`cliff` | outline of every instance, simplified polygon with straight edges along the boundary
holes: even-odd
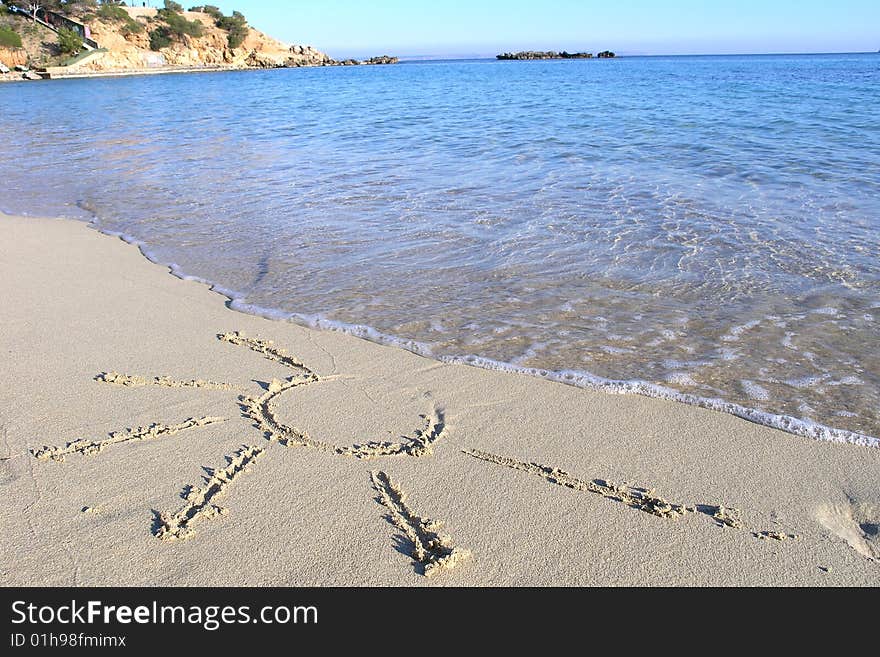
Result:
[[[51,30],[20,16],[13,17],[22,25],[17,28],[20,32],[36,33],[36,37],[24,43],[22,49],[0,50],[0,60],[10,66],[27,63],[31,66],[45,68],[52,77],[134,71],[156,71],[186,68],[221,68],[236,69],[397,63],[396,57],[378,57],[362,62],[354,60],[338,61],[311,46],[286,44],[247,25],[243,20],[229,29],[220,28],[217,14],[187,11],[170,17],[174,21],[179,21],[184,30],[194,34],[181,33],[169,27],[169,14],[150,8],[120,7],[105,11],[71,10],[70,16],[89,28],[90,37],[101,47],[95,51],[82,53],[79,57],[61,56],[54,45],[58,38]],[[233,39],[232,30],[239,30]]]

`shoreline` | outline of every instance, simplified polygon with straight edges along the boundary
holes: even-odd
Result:
[[[127,245],[78,220],[0,216],[0,285],[12,311],[0,318],[0,344],[7,384],[0,391],[0,484],[6,497],[0,569],[4,585],[268,585],[791,585],[880,585],[880,545],[864,528],[880,521],[880,450],[801,438],[720,413],[635,395],[611,395],[516,374],[443,363],[348,335],[242,314],[204,284],[167,275],[171,269],[148,261],[136,245]],[[450,536],[448,558],[422,564],[394,547],[401,530],[384,519],[399,488],[416,516],[439,518]],[[188,484],[199,485],[205,468],[234,467],[218,501],[173,515]]]
[[[309,329],[336,332],[380,345],[404,350],[436,362],[520,375],[604,394],[645,397],[730,415],[755,424],[812,440],[880,449],[880,437],[839,428],[816,421],[789,415],[776,414],[719,398],[705,397],[682,392],[660,384],[641,379],[609,379],[584,370],[567,369],[559,370],[521,366],[473,354],[447,356],[434,354],[430,345],[388,334],[364,324],[348,324],[317,315],[306,315],[294,312],[284,312],[240,302],[237,292],[213,281],[187,273],[177,264],[164,262],[150,254],[148,246],[142,241],[122,232],[102,228],[99,219],[94,216],[90,219],[63,219],[81,222],[100,233],[119,239],[138,248],[141,255],[150,262],[164,268],[176,278],[201,283],[227,300],[227,306],[234,311],[275,321],[289,322]],[[5,215],[0,209],[0,220]]]
[[[196,73],[220,73],[240,71],[257,71],[269,69],[255,67],[247,68],[218,66],[214,67],[167,67],[152,69],[138,69],[65,74],[55,75],[51,74],[47,77],[40,80],[25,80],[19,73],[17,77],[11,74],[0,76],[0,82],[37,82],[57,80],[104,78],[112,78]]]
[[[204,66],[194,67],[158,67],[154,69],[126,69],[77,73],[67,73],[55,74],[50,72],[47,77],[37,80],[28,80],[21,77],[22,73],[0,75],[0,82],[37,82],[57,80],[131,77],[182,74],[205,73],[219,73],[300,69],[307,68],[336,68],[336,66],[329,66],[315,65],[312,66],[249,67]],[[363,66],[382,66],[375,64],[359,64]]]

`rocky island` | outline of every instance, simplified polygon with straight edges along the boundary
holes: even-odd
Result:
[[[0,80],[38,79],[221,70],[397,64],[399,59],[385,55],[364,60],[338,60],[312,46],[286,44],[251,27],[239,11],[227,17],[214,5],[199,6],[187,11],[178,3],[166,0],[162,9],[82,2],[45,0],[35,13],[29,3],[10,0],[0,0]]]
[[[572,53],[565,51],[560,52],[552,51],[523,51],[515,53],[504,53],[496,56],[497,60],[508,61],[554,60],[559,59],[592,59],[595,55],[586,52]],[[615,53],[608,51],[602,51],[596,56],[599,58],[612,58],[616,57]]]

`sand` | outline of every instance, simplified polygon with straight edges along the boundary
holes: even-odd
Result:
[[[523,376],[442,363],[349,336],[241,314],[226,308],[226,299],[195,282],[181,280],[142,257],[137,248],[73,221],[0,216],[0,490],[3,500],[0,539],[0,581],[4,585],[401,585],[405,586],[562,585],[879,585],[880,581],[880,449],[822,442],[781,432],[710,410],[641,397],[608,395]]]

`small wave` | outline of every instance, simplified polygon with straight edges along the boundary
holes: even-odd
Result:
[[[673,372],[666,377],[666,381],[669,383],[682,386],[693,387],[698,387],[699,385],[692,377],[691,375],[686,372]]]
[[[828,426],[810,420],[753,409],[719,399],[706,398],[679,392],[663,386],[640,380],[612,380],[581,371],[555,371],[516,367],[508,364],[476,356],[461,357],[440,357],[443,362],[468,364],[494,370],[530,375],[547,380],[575,386],[580,388],[613,394],[642,396],[676,402],[733,415],[745,420],[792,434],[820,441],[849,444],[866,447],[880,448],[880,438]]]
[[[457,356],[434,355],[430,345],[416,341],[403,339],[383,333],[371,327],[331,320],[319,315],[294,314],[288,314],[287,319],[314,329],[327,330],[348,334],[381,344],[401,348],[419,355],[449,364],[467,365],[489,370],[530,376],[583,389],[618,395],[635,395],[675,402],[733,415],[753,423],[814,440],[875,448],[880,448],[880,438],[832,427],[810,420],[750,408],[718,398],[707,398],[680,392],[664,386],[641,380],[616,380],[604,378],[585,371],[575,370],[552,370],[519,366],[475,355]]]

